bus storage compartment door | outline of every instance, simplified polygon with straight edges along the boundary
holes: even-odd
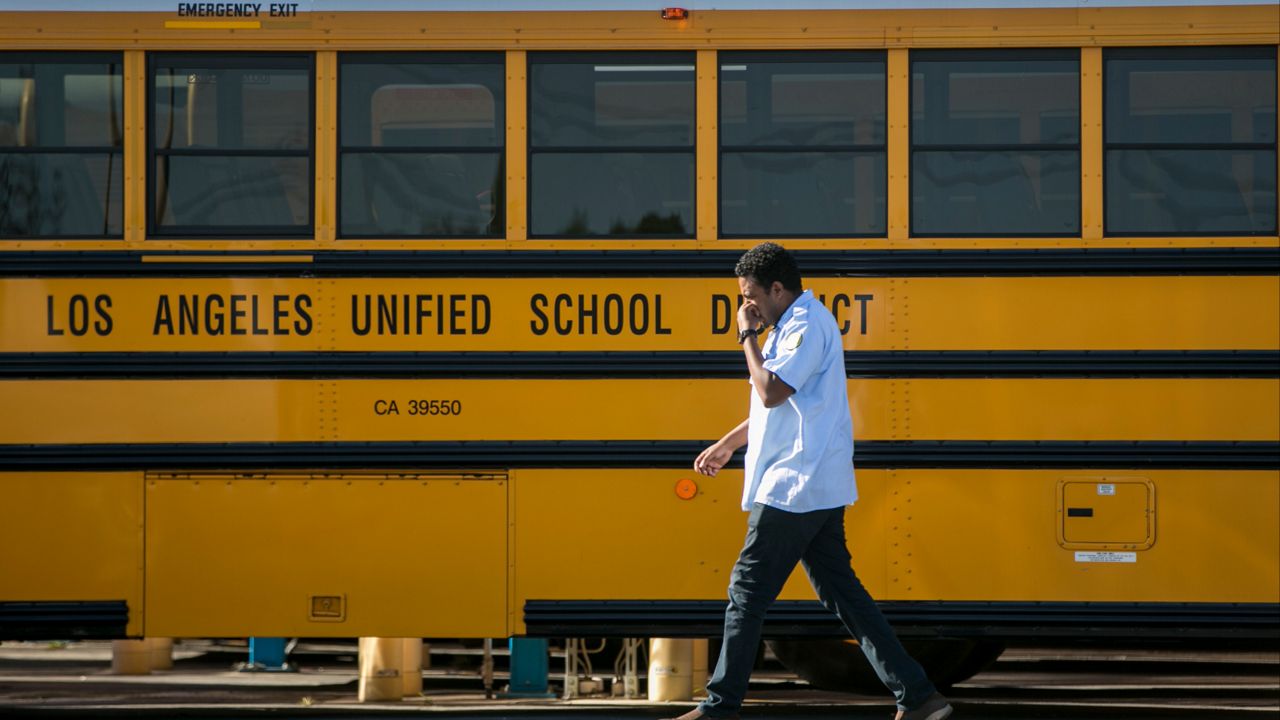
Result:
[[[0,478],[3,517],[0,521],[0,639],[116,638],[143,635],[143,500],[141,472],[2,472]]]
[[[1058,484],[1059,543],[1066,548],[1082,548],[1138,550],[1150,548],[1155,540],[1155,487],[1149,479],[1137,477],[1089,477],[1064,477]]]
[[[502,637],[507,635],[507,476],[495,474],[337,473],[269,473],[149,474],[146,479],[145,586],[148,635],[223,637],[357,637]]]

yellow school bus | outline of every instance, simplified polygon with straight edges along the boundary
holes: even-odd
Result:
[[[0,16],[0,637],[281,636],[706,636],[719,632],[728,575],[742,538],[741,459],[714,480],[692,474],[693,456],[746,415],[748,386],[733,330],[736,256],[766,238],[796,251],[808,287],[834,312],[844,337],[861,501],[847,512],[854,567],[902,635],[920,647],[964,646],[948,663],[970,664],[1005,642],[1077,640],[1280,641],[1280,235],[1277,230],[1277,55],[1280,9],[1274,2],[1014,1],[993,9],[939,2],[691,3],[684,9],[643,2],[307,0],[292,3],[14,0]],[[766,630],[777,638],[840,636],[799,573],[788,584]]]

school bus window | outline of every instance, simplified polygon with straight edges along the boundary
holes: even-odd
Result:
[[[122,56],[118,53],[0,53],[0,238],[53,238],[57,237],[116,238],[122,237]]]
[[[503,232],[504,65],[502,55],[494,53],[433,53],[401,54],[345,53],[340,58],[339,226],[342,237],[499,237]]]
[[[923,236],[1069,236],[1080,233],[1079,73],[1079,50],[913,51],[911,55],[912,235]]]
[[[529,55],[530,236],[691,237],[694,229],[695,93],[694,53],[538,53]]]
[[[1276,60],[1275,47],[1111,49],[1104,52],[1106,233],[1115,235],[1274,234],[1277,229]]]
[[[313,102],[311,55],[157,54],[150,57],[151,88],[149,149],[153,171],[149,189],[150,232],[154,235],[294,236],[311,234]]]
[[[877,236],[886,233],[886,158],[885,147],[886,69],[884,53],[828,52],[724,52],[719,54],[721,175],[720,200],[720,228],[723,237]]]

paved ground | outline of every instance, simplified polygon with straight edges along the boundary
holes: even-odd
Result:
[[[292,655],[302,668],[294,673],[242,673],[230,668],[245,657],[244,648],[190,640],[176,648],[174,669],[136,677],[110,675],[110,643],[0,643],[0,717],[201,717],[221,720],[283,716],[373,718],[404,714],[461,717],[597,720],[605,718],[658,718],[678,714],[688,707],[595,697],[571,701],[552,699],[485,699],[472,652],[465,649],[436,660],[436,666],[424,672],[424,695],[395,703],[357,704],[357,673],[353,648],[340,645],[304,645]],[[1090,718],[1280,718],[1280,653],[1193,653],[1162,651],[1010,650],[993,667],[948,692],[957,707],[956,719]],[[894,711],[888,697],[817,691],[778,668],[766,668],[756,674],[746,716],[782,720],[797,718],[887,719]]]

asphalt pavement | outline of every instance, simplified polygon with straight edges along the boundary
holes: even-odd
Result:
[[[477,668],[477,651],[465,649],[433,657],[433,666],[425,670],[423,694],[397,702],[358,703],[354,645],[302,645],[290,656],[299,666],[296,672],[239,672],[233,666],[246,659],[244,647],[195,639],[175,646],[173,669],[140,676],[113,675],[110,671],[110,643],[0,643],[0,717],[196,717],[220,720],[271,717],[383,718],[408,714],[438,717],[535,718],[539,720],[672,717],[691,707],[691,703],[656,703],[600,695],[574,699],[486,697]],[[955,720],[989,718],[993,720],[1134,718],[1180,720],[1192,718],[1280,718],[1280,652],[1069,651],[1032,649],[1007,651],[991,668],[948,691],[956,708]],[[765,667],[755,673],[744,718],[886,720],[894,714],[891,698],[816,690],[779,667]],[[499,690],[507,683],[500,671],[494,686]]]

